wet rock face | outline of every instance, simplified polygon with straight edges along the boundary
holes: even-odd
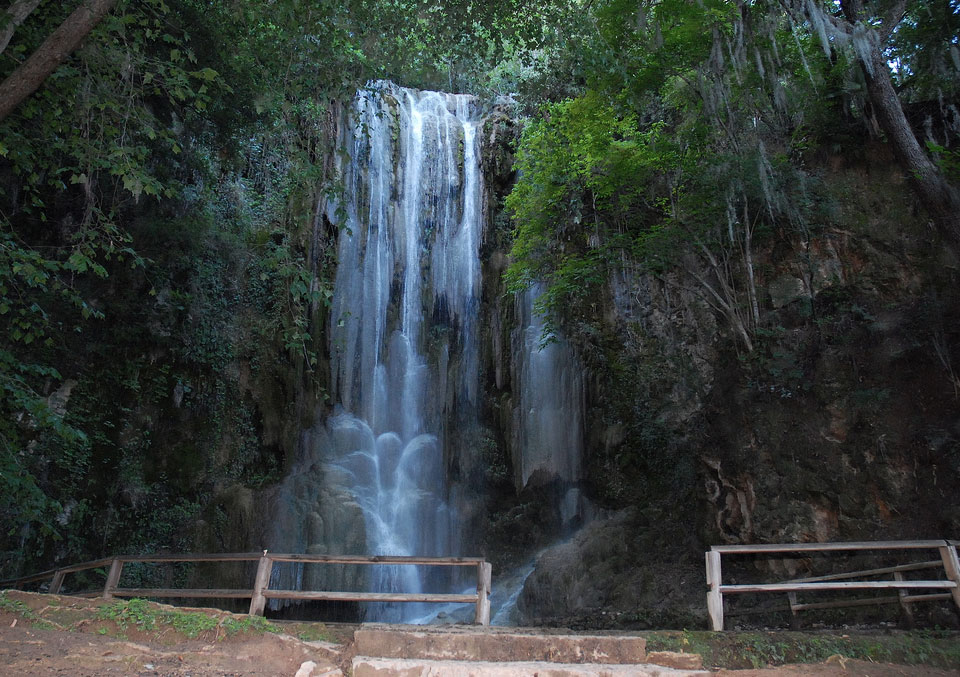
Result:
[[[815,252],[810,275],[796,297],[774,312],[780,324],[777,340],[762,348],[752,371],[756,380],[744,383],[743,374],[728,369],[720,378],[722,385],[707,402],[711,435],[719,448],[702,456],[703,493],[709,516],[705,535],[716,542],[813,541],[889,538],[941,538],[957,529],[957,514],[934,507],[958,485],[957,440],[958,403],[936,346],[945,346],[940,327],[954,322],[960,310],[956,294],[944,288],[945,278],[915,265],[931,252],[903,239],[896,245],[839,232],[794,247],[801,254]],[[951,364],[959,346],[939,351]],[[782,271],[789,265],[785,259],[776,266]]]
[[[519,600],[527,622],[574,617],[600,623],[595,608],[649,609],[642,592],[664,567],[660,549],[672,539],[654,526],[693,536],[671,561],[702,583],[702,552],[712,544],[942,538],[960,532],[960,511],[949,497],[960,493],[960,339],[953,328],[960,325],[960,267],[927,227],[886,159],[877,155],[868,168],[844,166],[824,177],[836,193],[835,222],[804,237],[782,234],[768,240],[755,252],[762,330],[751,353],[738,348],[725,319],[712,311],[677,271],[655,279],[639,267],[614,275],[593,329],[572,337],[589,373],[583,469],[591,498],[607,509],[661,510],[657,524],[634,527],[649,534],[642,544],[614,518],[600,518],[568,542],[545,551]],[[696,613],[704,601],[662,578],[662,606]],[[807,574],[815,564],[798,560],[771,560],[761,565],[765,572],[790,577]],[[611,542],[624,544],[629,557],[612,551]],[[613,595],[627,579],[632,587]]]
[[[515,175],[513,149],[519,136],[519,129],[512,105],[507,103],[498,106],[484,119],[481,129],[480,143],[481,147],[481,167],[491,196],[504,195],[509,192]]]
[[[699,568],[677,557],[676,545],[665,544],[658,549],[648,535],[657,529],[633,511],[625,511],[590,523],[568,541],[548,548],[538,557],[535,570],[529,577],[518,601],[522,624],[598,627],[677,627],[697,624],[702,603],[702,573]]]

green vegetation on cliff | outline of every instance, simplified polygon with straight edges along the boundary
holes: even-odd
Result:
[[[818,151],[853,152],[872,131],[887,136],[906,174],[918,179],[921,170],[904,157],[883,118],[902,112],[909,99],[940,98],[946,107],[926,123],[936,125],[945,144],[955,144],[959,129],[950,111],[956,94],[957,9],[946,3],[901,3],[900,13],[876,29],[867,27],[871,18],[883,17],[883,2],[864,10],[858,3],[843,3],[832,11],[810,3],[805,9],[774,3],[689,2],[678,0],[646,4],[607,2],[592,4],[573,44],[561,43],[558,51],[578,49],[589,58],[568,65],[567,82],[583,82],[576,95],[545,106],[527,123],[519,149],[519,179],[506,203],[517,223],[510,278],[515,286],[537,278],[549,284],[540,306],[548,311],[579,307],[587,294],[627,261],[639,261],[654,274],[679,269],[685,273],[679,284],[690,286],[725,319],[745,351],[752,352],[759,334],[767,330],[761,317],[755,254],[775,236],[811,235],[834,219],[828,193],[808,165]],[[948,204],[958,189],[948,183],[953,151],[942,152],[931,138],[931,146],[945,171],[935,179],[944,182]],[[900,86],[903,101],[883,101],[868,85],[883,78]],[[931,215],[940,221],[947,244],[958,247],[951,220],[939,219],[939,205],[927,199]],[[879,54],[898,70],[883,75],[869,61]],[[925,77],[912,70],[921,63],[936,63],[937,76]],[[938,11],[946,24],[936,29],[919,30]],[[850,35],[840,30],[845,23],[857,24]]]
[[[956,428],[960,343],[949,329],[960,317],[956,173],[960,8],[954,2],[595,2],[572,15],[522,83],[529,114],[518,147],[518,179],[506,202],[515,230],[507,281],[516,289],[536,280],[546,285],[538,304],[549,325],[574,343],[594,379],[587,394],[588,492],[600,505],[627,510],[629,526],[607,540],[624,543],[624,564],[608,575],[591,559],[598,546],[586,536],[548,551],[520,599],[541,622],[596,622],[580,599],[601,598],[628,580],[637,599],[622,606],[641,617],[702,606],[699,594],[675,590],[660,600],[680,562],[699,569],[705,543],[945,537],[957,532],[959,513],[936,507],[960,485],[960,437]],[[558,579],[575,591],[543,601]]]

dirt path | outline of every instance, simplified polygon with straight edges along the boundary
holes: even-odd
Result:
[[[0,675],[20,677],[39,675],[69,675],[79,677],[96,677],[100,675],[131,675],[211,677],[236,676],[263,677],[294,676],[303,662],[312,661],[318,665],[312,677],[341,674],[336,670],[339,653],[323,642],[309,642],[267,629],[267,624],[263,619],[208,609],[180,608],[146,602],[119,603],[96,599],[6,591],[0,594]]]
[[[221,677],[228,676],[261,677],[294,676],[303,662],[310,660],[319,663],[313,677],[332,671],[336,666],[308,644],[287,636],[267,633],[261,635],[210,642],[181,639],[171,646],[161,641],[127,640],[83,632],[31,628],[10,614],[0,614],[0,674],[21,677],[48,675],[69,675],[73,677],[97,677],[101,675],[133,675],[173,677]]]

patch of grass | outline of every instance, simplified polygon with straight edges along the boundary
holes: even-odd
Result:
[[[224,618],[221,624],[228,635],[232,635],[240,633],[251,632],[259,634],[266,632],[277,633],[281,633],[282,629],[260,616],[249,616],[241,618],[229,617]]]
[[[31,610],[23,601],[11,599],[8,595],[7,591],[2,591],[0,594],[0,611],[16,614],[25,617],[32,614]]]
[[[22,601],[13,599],[8,596],[5,590],[0,593],[0,611],[2,611],[15,614],[30,622],[32,628],[41,629],[54,629],[59,627],[37,615],[29,606]]]
[[[287,628],[288,631],[303,641],[314,641],[337,642],[337,639],[323,623],[301,623],[293,627]]]
[[[835,655],[853,659],[911,665],[924,665],[952,669],[960,668],[960,642],[955,631],[917,631],[870,635],[832,635],[795,632],[731,632],[717,633],[701,631],[645,632],[648,651],[680,651],[701,654],[707,667],[734,669],[752,668],[789,663],[811,663],[822,662]]]
[[[119,630],[134,628],[142,632],[152,632],[170,628],[190,639],[194,639],[205,633],[213,633],[217,638],[249,632],[261,634],[265,632],[280,632],[280,629],[261,617],[250,616],[241,618],[230,616],[219,617],[199,612],[173,610],[159,607],[145,600],[139,599],[132,599],[128,601],[119,601],[99,607],[95,616],[97,620],[114,622]]]

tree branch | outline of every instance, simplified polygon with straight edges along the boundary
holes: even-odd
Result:
[[[881,42],[885,42],[903,19],[906,11],[906,0],[897,0],[884,16],[880,27],[878,31]]]
[[[83,40],[114,6],[118,0],[84,0],[83,4],[67,17],[55,31],[49,35],[27,60],[11,73],[0,85],[0,123],[23,101],[38,89],[46,79],[80,44]]]
[[[16,30],[23,22],[26,18],[39,4],[41,0],[15,0],[5,14],[6,23],[0,29],[0,55],[6,49]]]
[[[860,20],[863,9],[863,0],[841,0],[841,10],[849,23],[854,24]]]

